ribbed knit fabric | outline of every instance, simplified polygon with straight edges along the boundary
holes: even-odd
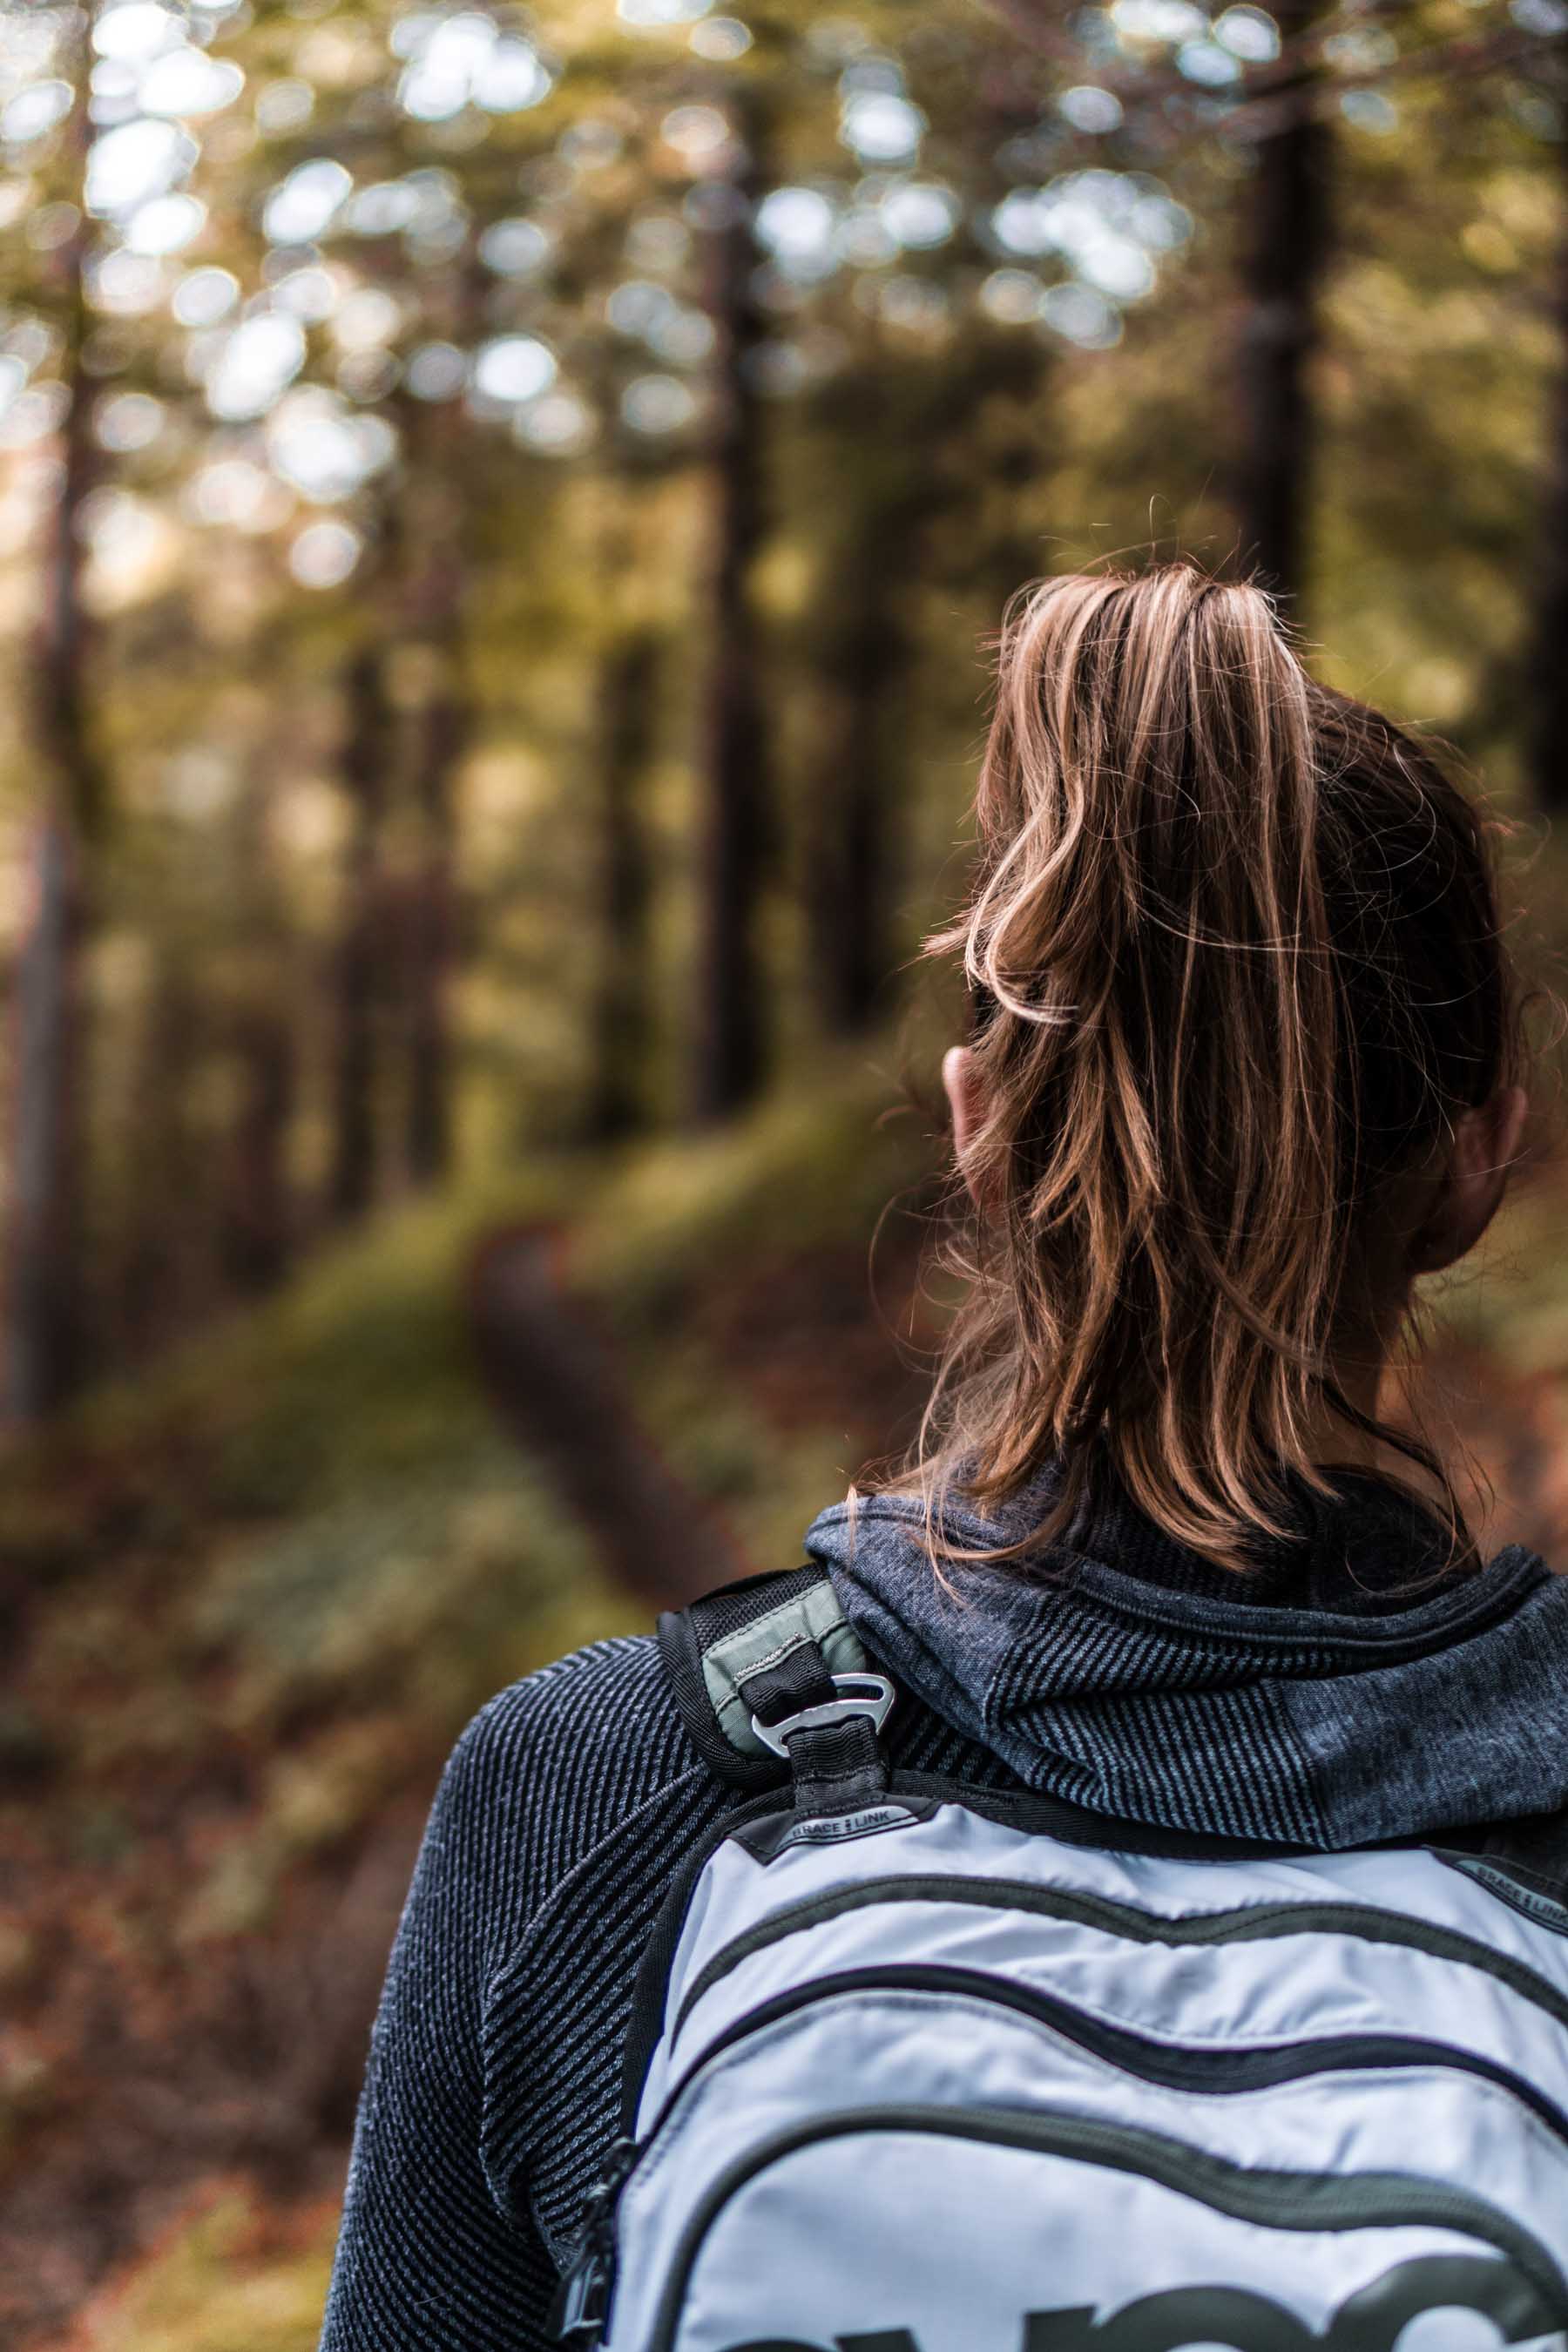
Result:
[[[596,1644],[500,1695],[474,1720],[448,1761],[395,1945],[373,2042],[322,2344],[324,2352],[530,2352],[542,2346],[553,2284],[616,2126],[621,2062],[637,1968],[676,1864],[736,1800],[701,1761],[679,1717],[656,1643],[647,1636]],[[1381,1609],[1375,1593],[1426,1566],[1432,1530],[1361,1491],[1289,1561],[1274,1561],[1258,1582],[1222,1588],[1246,1625],[1212,1652],[1193,1627],[1173,1640],[1168,1626],[1214,1574],[1136,1518],[1095,1527],[1096,1553],[1128,1570],[1128,1590],[1148,1595],[1143,1623],[1125,1609],[1059,1623],[1053,1654],[1005,1638],[980,1719],[1004,1745],[1026,1741],[1047,1675],[1084,1694],[1080,1756],[1058,1702],[1049,1722],[1056,1780],[1102,1797],[1123,1771],[1142,1796],[1173,1779],[1180,1818],[1198,1811],[1207,1827],[1311,1841],[1321,1824],[1284,1800],[1278,1724],[1238,1685],[1209,1766],[1198,1769],[1197,1705],[1211,1687],[1244,1680],[1237,1659],[1273,1651],[1270,1607]],[[1026,1783],[987,1744],[949,1726],[942,1683],[931,1691],[943,1713],[914,1696],[897,1649],[871,1643],[901,1682],[889,1738],[893,1765],[1004,1789]],[[1336,1661],[1322,1691],[1349,1710],[1355,1679]],[[983,1647],[981,1616],[959,1610],[950,1641]],[[1510,1731],[1521,1774],[1548,1780]],[[1552,1713],[1516,1675],[1515,1685],[1537,1715]],[[1401,1804],[1397,1755],[1380,1760]],[[1525,1792],[1508,1810],[1559,1801]],[[1550,1649],[1537,1670],[1563,1683]],[[1365,1733],[1372,1757],[1382,1717]]]

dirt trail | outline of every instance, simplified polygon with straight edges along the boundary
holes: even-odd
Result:
[[[608,1571],[629,1591],[665,1609],[748,1572],[750,1563],[710,1505],[687,1488],[658,1455],[641,1424],[616,1365],[612,1344],[566,1287],[562,1274],[562,1236],[552,1228],[507,1230],[489,1238],[476,1257],[470,1281],[470,1311],[482,1369],[498,1412],[557,1486],[563,1502],[592,1532]]]

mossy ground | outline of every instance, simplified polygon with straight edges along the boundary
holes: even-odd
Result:
[[[261,2211],[254,2189],[242,2183],[224,2183],[201,2192],[194,2209],[124,2279],[115,2282],[79,2314],[69,2336],[69,2352],[293,2352],[315,2343],[329,2274],[336,2224],[335,2203],[320,2200],[297,2212]]]

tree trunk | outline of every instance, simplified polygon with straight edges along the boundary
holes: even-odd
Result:
[[[89,627],[81,595],[83,553],[79,522],[94,471],[89,394],[80,360],[88,323],[82,278],[90,227],[85,217],[57,257],[68,404],[62,428],[62,473],[46,561],[35,659],[35,713],[45,776],[44,803],[32,849],[32,908],[16,971],[6,1407],[10,1418],[31,1422],[62,1406],[79,1390],[88,1371],[84,1212],[86,1012],[81,966],[91,918],[88,856],[104,818],[106,783],[91,735],[88,706]],[[92,134],[86,107],[92,11],[84,12],[77,60],[78,95],[69,134],[79,177]]]
[[[730,198],[707,235],[707,309],[716,331],[715,422],[710,472],[710,570],[708,587],[710,654],[700,765],[703,799],[695,1108],[699,1118],[721,1118],[742,1107],[761,1087],[764,1054],[759,915],[768,824],[768,762],[760,646],[751,577],[763,530],[762,419],[752,364],[763,330],[752,287],[758,262],[751,215],[762,178],[759,124],[754,112],[736,113],[736,134],[747,142],[744,159],[731,180],[710,188],[717,207]]]
[[[871,1024],[894,959],[889,931],[891,891],[889,816],[896,796],[896,780],[890,771],[892,703],[910,659],[907,629],[898,603],[903,584],[903,551],[883,528],[889,519],[874,508],[862,518],[862,542],[847,567],[851,605],[834,641],[828,671],[831,714],[818,793],[817,836],[810,890],[815,978],[822,1024],[832,1034],[854,1034]]]
[[[211,1153],[191,1114],[207,1045],[206,998],[184,960],[154,940],[153,978],[133,1052],[133,1177],[121,1245],[117,1288],[119,1358],[131,1365],[143,1363],[212,1306],[211,1226],[206,1216]]]
[[[228,1283],[244,1296],[258,1296],[278,1286],[288,1271],[292,1242],[292,1206],[288,1149],[297,1095],[297,1059],[293,1026],[284,1007],[256,1003],[244,1008],[236,1018],[233,1041],[241,1068],[241,1102],[230,1145],[230,1166],[221,1228],[222,1264]]]
[[[11,1273],[7,1338],[7,1400],[10,1417],[26,1423],[40,1419],[69,1400],[85,1376],[86,1339],[81,1261],[83,1220],[79,1061],[83,1044],[80,964],[84,911],[74,830],[65,812],[56,809],[39,823],[32,852],[32,908],[16,976],[14,1034]]]
[[[345,733],[339,772],[351,809],[351,826],[344,865],[342,924],[333,962],[335,1042],[332,1161],[328,1202],[334,1220],[346,1221],[361,1216],[374,1201],[378,1176],[379,1072],[378,1034],[385,931],[382,833],[395,738],[381,646],[372,644],[351,656],[344,676]]]
[[[409,1019],[405,1160],[408,1175],[416,1184],[436,1183],[449,1171],[452,1159],[452,1076],[448,1011],[448,983],[453,948],[454,781],[469,732],[469,713],[455,676],[456,653],[447,656],[443,677],[421,713],[415,786],[425,840],[410,909],[408,972]]]
[[[1236,493],[1242,567],[1284,595],[1300,596],[1312,455],[1312,428],[1308,374],[1318,335],[1318,298],[1330,245],[1330,131],[1314,104],[1316,70],[1305,62],[1288,86],[1279,122],[1258,141],[1257,173],[1243,194],[1249,212],[1243,263],[1244,313],[1238,365],[1240,409]],[[1285,0],[1275,11],[1286,51],[1302,52],[1321,12],[1320,0]]]
[[[587,1127],[593,1140],[612,1141],[635,1131],[647,1122],[647,1066],[651,1034],[648,960],[649,874],[637,793],[647,770],[652,737],[658,649],[653,631],[636,628],[612,646],[601,676],[602,835],[600,971],[595,1023],[594,1076]]]
[[[835,551],[833,595],[816,665],[829,689],[829,721],[821,762],[809,894],[816,991],[821,1022],[829,1034],[856,1034],[878,1018],[900,954],[894,922],[903,866],[900,814],[916,648],[907,589],[921,574],[932,526],[961,529],[990,601],[1004,602],[1039,559],[1016,523],[1016,502],[1040,467],[1043,438],[1038,406],[1046,363],[1038,347],[1013,335],[982,343],[966,362],[922,373],[902,356],[880,359],[836,385],[824,411],[832,432],[856,453],[854,478],[844,487],[849,535]],[[986,450],[990,465],[977,479],[974,456],[976,425],[1005,426]],[[987,508],[1005,507],[1009,522],[998,532]],[[927,464],[911,467],[908,452],[931,452]],[[986,411],[994,403],[1006,404],[999,420]]]
[[[416,1186],[437,1182],[449,1172],[453,1155],[453,1068],[449,1013],[450,981],[458,940],[454,907],[457,823],[455,783],[473,728],[463,661],[463,614],[468,569],[460,416],[453,405],[430,407],[405,402],[403,424],[411,454],[411,493],[416,501],[411,564],[401,618],[406,639],[423,647],[428,664],[426,691],[415,721],[412,785],[420,837],[419,860],[410,900],[406,942],[407,1072],[404,1147],[405,1172]],[[484,292],[472,257],[458,269],[451,318],[453,339],[465,345],[479,334]]]
[[[1558,263],[1555,302],[1559,351],[1549,476],[1543,486],[1542,510],[1543,537],[1538,571],[1539,588],[1530,680],[1531,773],[1538,804],[1555,813],[1568,806],[1568,222],[1565,218]],[[1565,168],[1562,182],[1565,214],[1568,210],[1568,172]],[[1568,146],[1560,152],[1568,167]]]

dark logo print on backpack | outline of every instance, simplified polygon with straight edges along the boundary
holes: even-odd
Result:
[[[1500,2346],[1514,2345],[1563,2330],[1563,2314],[1548,2307],[1539,2289],[1510,2262],[1488,2257],[1427,2255],[1403,2263],[1345,2300],[1321,2333],[1264,2294],[1218,2286],[1176,2289],[1144,2296],[1098,2322],[1092,2308],[1027,2313],[1024,2317],[1020,2352],[1183,2352],[1183,2347],[1221,2346],[1237,2352],[1394,2352],[1399,2337],[1412,2320],[1442,2310],[1470,2312],[1495,2324]],[[836,2336],[833,2352],[921,2352],[918,2337],[900,2328]],[[829,2347],[795,2339],[765,2338],[731,2347],[729,2352],[829,2352]]]

